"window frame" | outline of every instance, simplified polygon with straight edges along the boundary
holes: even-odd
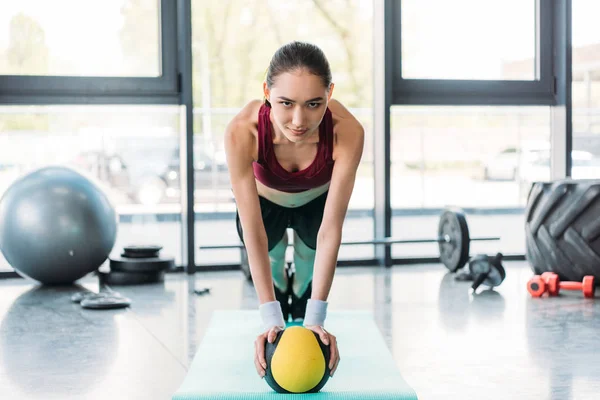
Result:
[[[178,104],[180,88],[177,61],[178,52],[177,43],[177,26],[173,22],[177,20],[177,2],[169,0],[155,0],[158,2],[160,43],[160,75],[156,77],[124,77],[58,76],[23,75],[0,75],[0,105],[87,104]]]
[[[386,11],[391,12],[391,22],[387,30],[387,36],[392,42],[393,55],[390,59],[391,65],[392,104],[397,105],[556,105],[556,81],[552,67],[554,42],[553,35],[553,15],[552,0],[536,0],[536,70],[537,80],[526,81],[520,80],[465,80],[443,79],[407,79],[402,76],[402,41],[401,6],[402,0],[386,0],[387,4]]]

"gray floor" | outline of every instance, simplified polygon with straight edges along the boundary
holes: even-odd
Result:
[[[596,399],[600,397],[600,301],[585,300],[580,293],[569,293],[559,298],[530,299],[524,285],[532,273],[524,262],[507,263],[507,279],[496,291],[470,295],[469,283],[457,282],[439,265],[393,267],[389,270],[377,268],[339,268],[330,298],[331,309],[367,309],[372,311],[403,376],[422,399]],[[216,309],[256,308],[257,302],[253,288],[243,281],[240,272],[199,274],[195,277],[172,274],[164,285],[131,287],[117,289],[134,300],[131,309],[116,311],[88,311],[70,302],[70,295],[83,288],[98,290],[93,278],[84,280],[82,286],[63,289],[38,288],[23,280],[0,280],[0,399],[169,399],[181,382],[200,342],[212,311]],[[193,289],[210,286],[213,293],[203,296],[193,295]],[[352,368],[342,362],[339,368]]]

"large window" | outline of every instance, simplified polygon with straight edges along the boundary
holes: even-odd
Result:
[[[401,6],[402,40],[402,76],[406,79],[527,80],[536,80],[536,36],[535,22],[536,2],[532,0],[515,0],[493,1],[463,0],[454,1],[434,0],[402,0]],[[507,71],[507,64],[523,60],[514,67]]]
[[[181,206],[177,199],[168,195],[176,189],[170,178],[177,170],[179,163],[180,114],[178,106],[5,106],[0,108],[0,197],[15,179],[38,168],[50,165],[65,165],[80,171],[88,176],[104,190],[120,216],[117,242],[113,250],[117,255],[125,245],[138,244],[156,244],[164,246],[164,252],[176,257],[177,263],[181,263]],[[1,268],[8,268],[6,261],[2,260]]]
[[[551,166],[546,161],[550,154],[552,124],[550,107],[556,103],[553,68],[555,53],[555,5],[548,1],[524,1],[484,2],[461,0],[455,2],[405,0],[385,2],[387,28],[385,45],[388,99],[392,103],[390,119],[390,172],[391,232],[386,234],[407,239],[436,238],[440,212],[446,207],[458,207],[466,210],[471,236],[500,236],[501,242],[471,242],[471,253],[524,254],[523,210],[532,181],[549,179]],[[439,255],[437,243],[392,246],[392,258],[429,258]]]
[[[180,96],[177,80],[177,3],[166,0],[120,0],[79,2],[71,0],[50,3],[40,0],[26,0],[18,2],[3,2],[0,6],[0,105],[0,131],[0,195],[17,178],[36,169],[50,165],[65,165],[83,172],[107,193],[119,216],[119,229],[114,252],[118,254],[124,245],[162,244],[165,253],[175,256],[177,264],[182,262],[181,207],[177,197],[179,183],[172,178],[179,173],[179,149],[185,125],[179,105]],[[2,267],[9,266],[2,260]]]
[[[441,0],[386,0],[385,4],[386,24],[386,39],[385,46],[390,73],[392,103],[407,105],[415,104],[510,105],[551,105],[555,102],[553,66],[554,42],[553,30],[554,6],[552,1],[518,0],[496,1],[459,0],[450,2]]]
[[[64,1],[50,4],[41,0],[26,0],[0,4],[0,194],[22,174],[51,163],[71,166],[87,173],[107,191],[119,214],[121,223],[116,251],[125,244],[159,243],[182,264],[182,215],[195,214],[187,222],[194,224],[196,265],[239,263],[239,251],[198,251],[198,245],[238,244],[234,204],[222,139],[228,121],[250,100],[262,98],[262,84],[270,58],[278,47],[293,40],[309,41],[321,47],[328,56],[336,85],[334,95],[363,122],[366,134],[364,152],[343,233],[343,240],[367,240],[373,238],[375,190],[382,195],[386,179],[374,180],[375,167],[391,161],[391,199],[393,235],[410,239],[435,236],[439,211],[450,204],[468,209],[471,235],[500,235],[502,243],[474,243],[474,251],[523,253],[522,211],[532,181],[550,179],[551,148],[550,131],[560,135],[558,124],[551,128],[551,109],[562,95],[561,79],[555,80],[563,53],[564,3],[541,0],[509,0],[501,2],[422,0],[314,0],[310,1],[240,0],[233,1],[195,0],[188,2],[153,0]],[[594,24],[599,6],[592,0],[573,1],[573,133],[572,174],[575,178],[600,177],[600,113],[598,92],[600,37]],[[391,105],[391,160],[374,160],[373,144],[381,155],[383,127],[374,128],[373,78]],[[436,245],[393,246],[395,258],[437,255]],[[373,258],[373,246],[341,247],[339,260]],[[185,138],[193,137],[193,175],[186,177]],[[377,197],[377,219],[388,214],[387,196]],[[194,180],[193,204],[187,204],[184,177]],[[374,51],[385,53],[385,62],[372,63]],[[193,93],[193,109],[177,106],[190,103],[190,87]],[[385,38],[374,48],[373,39]]]
[[[597,1],[589,0],[578,0],[573,2],[572,9],[573,24],[572,41],[572,75],[573,131],[572,174],[573,178],[591,178],[600,179],[600,32],[597,28],[595,16],[600,12],[600,5]]]
[[[533,181],[550,179],[550,166],[545,161],[549,153],[550,139],[550,109],[546,107],[423,107],[399,106],[391,110],[391,200],[393,212],[392,229],[394,236],[410,238],[435,238],[441,209],[450,205],[477,211],[467,216],[471,236],[501,236],[501,242],[472,242],[473,252],[487,252],[493,254],[500,250],[507,254],[524,254],[523,211],[530,185]],[[438,253],[437,244],[419,244],[415,245],[399,245],[392,248],[394,257],[432,256]]]
[[[93,1],[63,0],[59,2],[36,0],[22,0],[18,2],[1,2],[0,7],[0,74],[7,75],[117,76],[160,76],[159,0],[129,0]]]
[[[26,0],[18,2],[1,2],[0,11],[0,104],[178,104],[180,100],[177,63],[177,2],[168,0],[135,0],[85,1],[63,0],[59,2],[47,2],[40,0]]]
[[[350,217],[344,229],[344,239],[371,239],[373,235],[371,211],[373,207],[372,140],[371,120],[372,110],[372,1],[359,0],[343,1],[297,1],[287,2],[256,0],[236,1],[234,7],[231,2],[194,0],[192,4],[194,95],[194,130],[195,156],[203,162],[195,161],[196,201],[196,240],[198,245],[239,243],[235,222],[235,206],[230,188],[223,148],[223,135],[227,123],[249,100],[262,98],[262,83],[271,57],[278,47],[293,40],[309,41],[321,47],[329,59],[335,84],[334,96],[355,113],[364,125],[366,132],[365,149],[350,207]],[[232,263],[239,262],[239,251],[216,251],[200,250],[196,254],[197,264]],[[372,257],[372,247],[341,248],[340,258]]]

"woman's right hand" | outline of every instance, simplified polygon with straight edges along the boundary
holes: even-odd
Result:
[[[267,366],[265,356],[265,352],[266,342],[273,343],[278,333],[278,332],[282,331],[282,328],[278,326],[274,326],[267,331],[259,335],[255,341],[255,353],[254,362],[257,372],[261,378],[264,378],[266,371]]]

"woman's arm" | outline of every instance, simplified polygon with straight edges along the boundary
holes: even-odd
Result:
[[[246,248],[253,282],[261,305],[275,300],[268,250],[268,241],[261,215],[260,205],[252,165],[254,148],[256,144],[255,137],[251,132],[252,112],[255,108],[252,103],[247,106],[228,124],[225,134],[225,149],[232,188],[242,226],[244,243]]]
[[[242,226],[244,243],[247,251],[251,274],[260,304],[259,308],[265,331],[258,336],[254,343],[254,364],[259,376],[264,377],[266,373],[265,346],[266,341],[273,343],[278,332],[286,327],[280,305],[275,299],[268,250],[268,240],[262,219],[260,205],[252,166],[254,150],[256,146],[255,138],[252,132],[253,119],[256,115],[256,102],[251,102],[229,123],[225,133],[225,147],[232,188]]]
[[[323,218],[317,237],[317,248],[314,267],[312,292],[311,299],[325,301],[327,300],[333,280],[342,234],[342,228],[355,181],[356,174],[362,155],[364,143],[364,128],[339,102],[332,100],[330,108],[338,120],[334,129],[335,135],[334,157],[335,161],[334,168],[325,206]]]
[[[337,338],[323,328],[326,316],[327,302],[335,271],[342,234],[342,228],[355,180],[356,172],[362,156],[364,141],[364,130],[359,122],[337,101],[332,101],[330,107],[337,120],[334,130],[335,137],[334,156],[335,164],[325,206],[323,217],[317,238],[317,248],[315,258],[311,299],[308,300],[304,325],[318,334],[323,342],[330,347],[330,367],[332,377],[337,368],[340,360],[337,344]]]

